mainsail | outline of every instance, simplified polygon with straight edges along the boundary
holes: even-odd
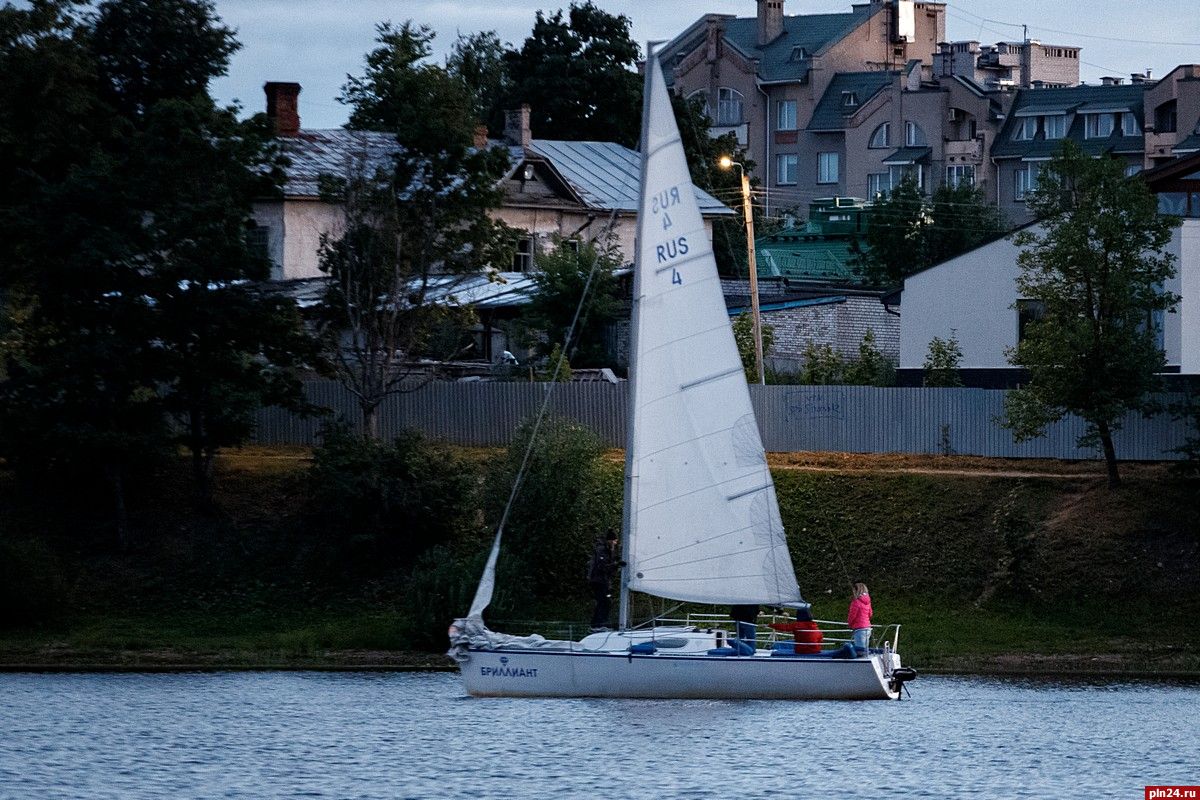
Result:
[[[635,276],[628,442],[626,464],[626,534],[627,588],[675,600],[725,604],[777,604],[801,600],[740,356],[735,345],[709,238],[701,218],[658,57],[647,58],[642,143],[642,175]]]

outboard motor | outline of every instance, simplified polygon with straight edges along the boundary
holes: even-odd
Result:
[[[893,670],[890,677],[891,690],[899,694],[901,691],[904,683],[915,679],[918,673],[913,667],[900,667]]]

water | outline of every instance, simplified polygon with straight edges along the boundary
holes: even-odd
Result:
[[[1200,784],[1200,686],[1146,683],[1073,683],[922,676],[912,686],[912,697],[901,702],[653,701],[468,698],[454,673],[217,673],[209,674],[0,674],[0,799],[115,798],[423,798],[778,798],[884,796],[907,798],[1142,798],[1145,785]]]

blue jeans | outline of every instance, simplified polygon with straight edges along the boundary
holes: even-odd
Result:
[[[853,630],[853,643],[856,648],[862,651],[862,654],[866,654],[869,648],[869,641],[871,632],[871,628],[861,628]]]

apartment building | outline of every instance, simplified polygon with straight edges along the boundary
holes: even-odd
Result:
[[[1182,65],[1158,81],[1147,75],[1107,78],[1098,86],[1079,85],[1080,48],[1028,40],[993,44],[945,41],[945,3],[910,0],[870,0],[842,13],[785,15],[783,0],[757,0],[757,15],[751,19],[710,13],[657,51],[679,94],[705,99],[715,135],[734,132],[757,167],[764,205],[771,216],[790,212],[801,218],[814,199],[833,196],[873,198],[910,172],[927,191],[943,183],[979,185],[1016,225],[1028,220],[1023,197],[1035,183],[1039,168],[1063,138],[1073,138],[1089,151],[1128,159],[1131,171],[1155,166],[1200,148],[1200,65]]]

